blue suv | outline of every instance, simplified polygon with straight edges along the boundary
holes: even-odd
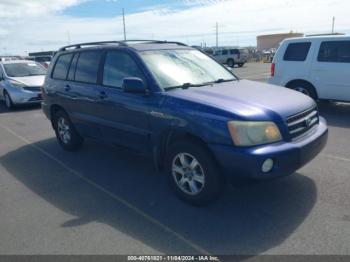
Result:
[[[293,173],[316,156],[326,144],[328,132],[326,122],[319,114],[314,100],[296,91],[280,88],[276,86],[239,79],[223,66],[209,56],[182,43],[161,41],[147,41],[118,41],[87,43],[67,46],[60,49],[50,65],[44,84],[42,108],[46,115],[51,121],[59,143],[64,149],[70,151],[79,149],[85,138],[102,140],[137,151],[152,158],[158,169],[165,171],[172,187],[179,197],[195,205],[204,205],[217,197],[226,183],[241,179],[269,179],[289,175]]]

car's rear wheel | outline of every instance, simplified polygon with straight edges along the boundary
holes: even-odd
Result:
[[[295,82],[288,85],[287,86],[287,87],[299,92],[300,92],[316,100],[318,99],[316,92],[314,88],[311,84],[309,84],[306,82]]]
[[[243,67],[244,63],[239,63],[238,65],[239,67]]]
[[[206,205],[218,197],[221,191],[223,183],[223,179],[216,164],[215,160],[207,149],[203,146],[190,140],[181,140],[171,145],[166,158],[166,169],[171,187],[180,198],[193,205],[200,206]]]
[[[64,149],[68,151],[73,151],[77,150],[82,146],[83,142],[83,138],[79,135],[71,121],[68,116],[64,111],[61,110],[56,113],[55,112],[54,121],[54,127],[56,135],[57,138],[60,144],[63,148]]]
[[[4,91],[4,99],[5,105],[10,111],[13,107],[13,103],[11,98],[7,91]]]
[[[235,63],[233,59],[228,59],[227,61],[227,65],[232,68],[234,67]]]

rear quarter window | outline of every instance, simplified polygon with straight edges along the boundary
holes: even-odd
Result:
[[[52,77],[52,78],[61,80],[65,80],[67,76],[68,70],[73,54],[63,54],[58,57],[57,61],[53,70]]]
[[[290,43],[287,48],[284,55],[283,60],[288,61],[305,61],[309,52],[311,44],[310,42],[301,42],[297,43]]]
[[[321,62],[325,62],[346,63],[350,63],[350,41],[329,41],[325,42],[322,42],[320,48],[318,55],[318,61]]]

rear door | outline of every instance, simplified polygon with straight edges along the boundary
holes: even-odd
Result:
[[[318,94],[320,98],[350,101],[350,83],[349,79],[350,67],[350,40],[333,40],[331,41],[323,41],[318,44],[318,53],[315,57],[311,73],[311,78],[317,89]]]
[[[66,99],[65,103],[69,110],[70,116],[76,127],[82,135],[99,139],[100,135],[98,127],[99,121],[96,111],[96,105],[99,95],[97,83],[100,65],[103,52],[100,50],[86,50],[75,54],[71,61],[66,83],[64,87]]]

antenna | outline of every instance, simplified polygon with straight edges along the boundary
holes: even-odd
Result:
[[[332,26],[332,34],[334,34],[334,28],[335,22],[335,18],[333,15]]]

